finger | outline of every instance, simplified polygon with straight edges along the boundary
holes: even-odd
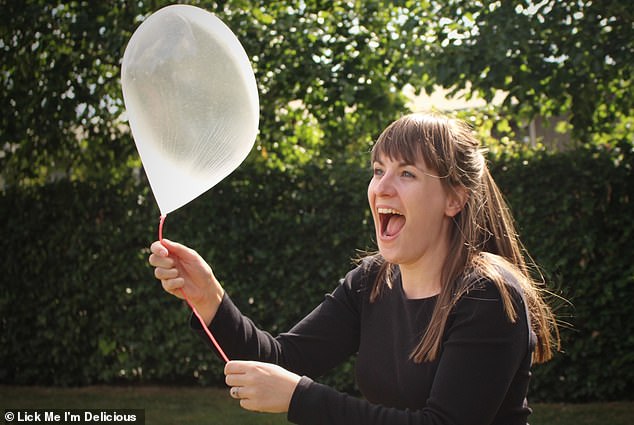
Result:
[[[165,249],[169,251],[170,254],[175,255],[180,258],[187,259],[191,259],[197,256],[197,252],[188,247],[179,243],[167,239],[163,239],[162,245]]]
[[[242,374],[246,373],[250,366],[251,362],[245,361],[238,361],[234,360],[226,363],[224,370],[225,375],[236,374]]]
[[[184,286],[184,279],[179,277],[174,279],[161,280],[162,286],[165,291],[174,294],[180,291]]]
[[[169,268],[173,268],[175,264],[175,260],[169,257],[163,257],[159,255],[155,254],[151,254],[149,258],[149,264],[155,267]]]
[[[160,241],[156,241],[151,244],[150,249],[152,253],[157,255],[161,257],[166,257],[170,254],[168,250]]]
[[[232,387],[243,387],[247,385],[248,383],[246,374],[230,374],[225,377],[225,382],[227,386]]]
[[[231,387],[229,392],[231,397],[235,399],[241,399],[244,395],[244,387],[236,386],[232,386],[234,387]]]
[[[157,267],[154,273],[156,278],[160,280],[164,280],[173,279],[179,277],[179,273],[177,269],[173,268],[167,268]]]
[[[261,411],[255,402],[249,398],[240,398],[240,405],[243,409],[251,411],[257,411],[255,412]]]

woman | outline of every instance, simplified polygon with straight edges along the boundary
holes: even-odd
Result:
[[[289,421],[299,424],[526,424],[530,410],[525,402],[532,363],[547,361],[558,338],[552,314],[529,275],[508,209],[490,174],[478,142],[466,124],[438,115],[411,114],[395,121],[381,134],[372,151],[373,177],[368,187],[368,199],[374,220],[378,254],[365,258],[318,307],[293,328],[275,338],[256,328],[230,301],[209,267],[195,251],[169,241],[152,244],[150,261],[165,290],[175,296],[184,290],[230,358],[256,361],[230,361],[224,368],[231,395],[246,409],[269,412],[288,412]],[[351,397],[311,380],[357,352],[356,379],[364,399]]]

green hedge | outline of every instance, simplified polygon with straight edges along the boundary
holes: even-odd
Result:
[[[631,398],[634,393],[634,323],[631,319],[634,307],[634,143],[625,140],[610,148],[588,147],[573,151],[514,158],[509,165],[503,162],[496,164],[495,174],[508,197],[519,226],[523,241],[553,288],[569,302],[553,299],[562,327],[563,353],[547,364],[536,367],[533,383],[533,396],[539,399],[577,401]]]
[[[188,308],[181,302],[164,294],[147,263],[148,245],[155,239],[159,213],[145,183],[122,185],[61,182],[27,190],[7,190],[0,198],[1,250],[3,254],[0,349],[0,382],[11,384],[75,385],[102,383],[183,383],[220,384],[222,365],[187,328]],[[562,319],[570,324],[562,329],[564,350],[552,363],[536,367],[531,399],[576,401],[632,398],[634,381],[633,268],[634,154],[630,143],[614,149],[584,148],[564,153],[531,152],[497,157],[492,165],[493,173],[509,199],[526,246],[554,286],[573,305],[557,304]],[[372,245],[372,223],[366,207],[366,185],[370,177],[368,168],[336,163],[323,168],[311,164],[291,173],[245,166],[208,193],[167,217],[164,237],[188,243],[208,259],[238,305],[261,326],[275,333],[289,327],[313,308],[352,266],[351,259]],[[351,362],[325,380],[343,389],[352,389]]]

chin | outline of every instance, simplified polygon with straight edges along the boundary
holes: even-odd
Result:
[[[399,264],[402,260],[402,256],[401,256],[396,252],[392,249],[381,248],[380,243],[378,247],[379,253],[383,258],[386,261],[393,264]]]

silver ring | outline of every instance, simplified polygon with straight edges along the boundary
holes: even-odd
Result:
[[[235,398],[239,398],[239,387],[232,387],[231,390],[231,395]]]

